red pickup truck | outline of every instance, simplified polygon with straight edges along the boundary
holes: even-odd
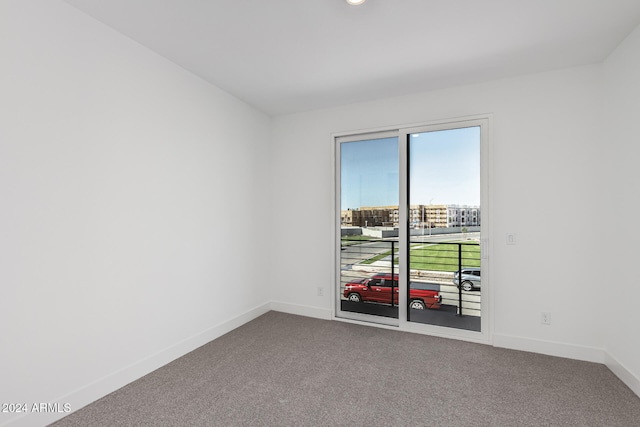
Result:
[[[372,302],[388,304],[397,304],[399,291],[398,286],[398,275],[394,274],[393,281],[391,274],[377,274],[369,278],[357,279],[349,282],[345,285],[344,296],[347,300],[354,302]],[[416,287],[414,283],[410,284],[409,301],[409,307],[415,309],[436,309],[440,308],[441,297],[437,290],[420,289],[420,285]]]

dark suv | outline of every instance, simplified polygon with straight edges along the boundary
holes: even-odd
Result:
[[[353,302],[372,302],[388,304],[397,304],[398,300],[398,274],[394,275],[393,280],[391,274],[377,274],[369,278],[353,280],[347,283],[343,294],[346,299]],[[441,297],[438,291],[425,289],[420,289],[410,284],[409,301],[409,308],[418,309],[436,309],[440,308]]]

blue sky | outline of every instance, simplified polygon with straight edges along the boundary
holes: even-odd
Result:
[[[341,182],[342,210],[364,206],[398,205],[399,201],[398,146],[397,137],[341,143]]]
[[[410,136],[410,204],[447,204],[480,205],[480,127],[472,127],[424,133]]]
[[[410,137],[410,204],[457,204],[480,205],[480,127],[465,128],[415,134]],[[341,209],[354,208],[365,206],[397,205],[399,200],[398,177],[398,147],[397,138],[385,138],[381,139],[342,143],[341,148]]]

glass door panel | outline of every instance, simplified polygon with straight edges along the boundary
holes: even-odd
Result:
[[[407,294],[408,302],[407,321],[449,327],[481,332],[481,271],[480,238],[481,215],[480,202],[481,126],[470,126],[418,132],[407,134],[408,180],[407,236],[408,270]]]
[[[399,161],[397,132],[361,137],[337,138],[338,179],[340,244],[337,259],[339,270],[336,308],[337,316],[368,320],[372,317],[380,319],[398,319],[398,245]]]

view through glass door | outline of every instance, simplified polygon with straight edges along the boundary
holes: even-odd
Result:
[[[398,242],[399,164],[397,132],[392,132],[349,138],[340,138],[338,145],[339,175],[340,233],[338,300],[338,311],[348,317],[366,320],[370,317],[378,317],[378,322],[395,323],[381,319],[398,319],[398,264],[397,260]]]
[[[481,225],[481,173],[481,125],[436,130],[416,131],[407,134],[408,180],[407,186],[408,200],[408,293],[409,309],[407,315],[409,321],[481,332],[481,260],[480,247]],[[427,292],[436,292],[440,303],[431,310],[416,309],[412,301],[418,300]]]
[[[482,238],[481,181],[482,145],[486,139],[488,119],[477,119],[445,124],[407,128],[364,135],[342,136],[336,138],[337,170],[336,192],[339,211],[338,223],[339,241],[336,258],[337,266],[336,316],[409,328],[409,322],[417,328],[444,327],[467,331],[458,333],[483,333],[486,317],[482,307],[483,293],[481,244]]]

